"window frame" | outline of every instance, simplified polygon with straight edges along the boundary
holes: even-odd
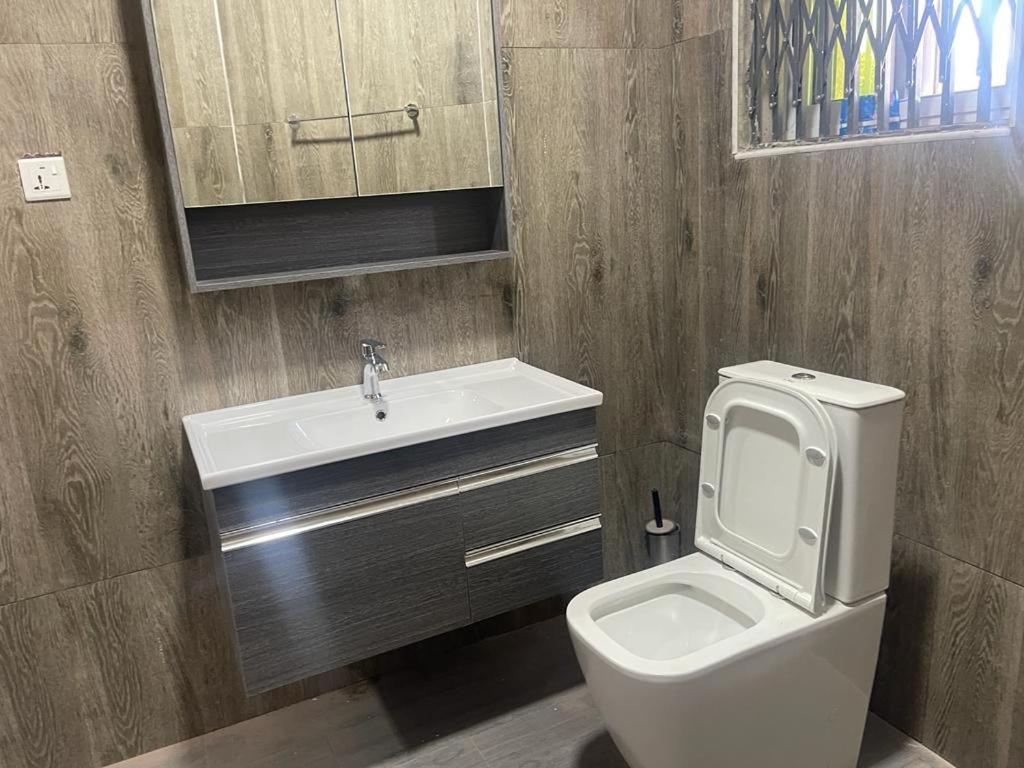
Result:
[[[1024,82],[1024,0],[1017,0],[1006,85],[993,88],[993,93],[1000,90],[1009,101],[1009,115],[1007,123],[1002,125],[955,126],[923,126],[911,131],[883,134],[869,134],[804,141],[789,139],[771,146],[755,147],[740,146],[740,129],[747,119],[740,102],[745,99],[746,85],[741,68],[741,15],[750,0],[732,0],[731,37],[731,78],[732,154],[737,159],[750,159],[775,156],[915,143],[1009,137],[1017,131],[1018,113],[1021,109],[1022,91],[1018,86]],[[960,91],[954,94],[958,104],[978,91]],[[925,107],[938,100],[938,96],[925,96],[918,102]],[[920,117],[929,117],[934,108],[928,108]]]

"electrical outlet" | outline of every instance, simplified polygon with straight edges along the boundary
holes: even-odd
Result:
[[[18,163],[24,194],[26,201],[46,201],[70,199],[71,195],[64,158],[60,155],[55,156],[33,157],[20,159]]]

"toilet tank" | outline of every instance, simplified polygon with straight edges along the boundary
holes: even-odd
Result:
[[[886,590],[889,582],[898,458],[905,393],[898,389],[768,361],[761,361],[720,369],[720,380],[743,379],[786,385],[815,399],[825,408],[835,428],[838,450],[838,460],[826,558],[825,593],[844,603],[854,603]]]

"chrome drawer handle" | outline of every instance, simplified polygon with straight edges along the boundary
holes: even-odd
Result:
[[[447,497],[456,496],[473,490],[598,459],[596,444],[593,444],[452,479],[397,492],[343,504],[222,534],[221,539],[221,551],[225,553],[272,542],[321,529]]]
[[[561,452],[463,476],[458,479],[461,492],[465,492],[575,465],[581,463],[598,459],[597,444],[592,444]]]
[[[601,529],[600,515],[584,519],[520,537],[496,544],[472,550],[466,554],[466,564],[469,568],[565,540]]]

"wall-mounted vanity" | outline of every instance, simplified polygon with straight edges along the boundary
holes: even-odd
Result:
[[[224,604],[234,632],[243,679],[250,694],[264,691],[552,596],[576,591],[601,579],[602,557],[595,419],[602,394],[513,359],[386,381],[387,417],[357,386],[185,417],[184,424],[202,487]]]
[[[370,0],[141,0],[186,272],[192,288],[198,291],[507,257],[503,149],[492,0],[449,0],[443,3]]]

